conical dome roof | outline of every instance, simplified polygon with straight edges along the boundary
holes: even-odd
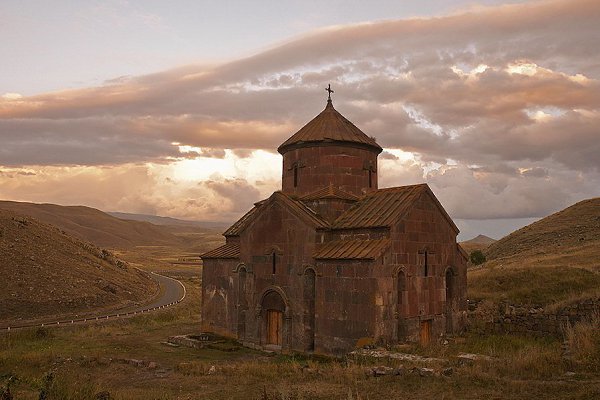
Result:
[[[308,143],[331,142],[339,142],[352,143],[366,146],[379,153],[383,150],[374,139],[368,136],[336,110],[329,99],[326,106],[323,111],[282,144],[278,147],[278,152],[282,154],[293,147]]]

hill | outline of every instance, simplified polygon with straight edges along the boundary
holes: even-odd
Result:
[[[30,319],[54,315],[81,313],[99,309],[118,308],[145,301],[156,293],[158,288],[156,282],[149,278],[147,274],[131,267],[116,258],[109,252],[86,242],[73,237],[55,227],[38,221],[31,217],[20,215],[10,211],[0,210],[0,273],[3,287],[0,291],[0,319],[4,323],[10,320]]]
[[[205,229],[226,230],[232,223],[222,222],[196,221],[192,220],[183,220],[175,218],[144,214],[140,214],[119,212],[105,212],[108,214],[117,218],[127,220],[142,221],[151,223],[155,225],[167,226],[176,227],[174,226],[187,227],[196,227]]]
[[[488,260],[503,259],[510,259],[517,255],[521,258],[535,256],[558,256],[562,258],[566,253],[570,253],[588,248],[577,261],[592,266],[600,263],[592,254],[600,255],[600,204],[600,198],[585,200],[533,223],[512,233],[493,244],[489,246],[485,253]]]
[[[484,250],[490,245],[496,242],[496,240],[481,234],[476,237],[472,239],[466,241],[460,242],[461,247],[469,254],[473,251],[478,250]]]
[[[519,303],[546,305],[561,302],[567,302],[600,295],[600,197],[580,202],[518,230],[490,245],[484,252],[488,260],[482,268],[469,273],[469,296],[473,298],[498,300],[505,299]]]
[[[164,229],[148,222],[141,221],[125,220],[114,217],[94,208],[82,206],[63,206],[51,204],[41,204],[7,201],[0,201],[0,208],[17,213],[31,216],[43,222],[57,226],[69,234],[103,247],[124,249],[136,246],[150,246],[154,245],[171,246],[179,246],[183,244],[183,240],[179,237]]]

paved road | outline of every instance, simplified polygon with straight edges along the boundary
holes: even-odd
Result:
[[[83,317],[64,317],[57,321],[43,322],[29,322],[24,324],[11,326],[0,326],[0,331],[7,331],[24,328],[35,327],[61,326],[75,324],[89,323],[101,320],[106,320],[126,318],[134,316],[139,314],[152,312],[175,305],[183,301],[186,296],[186,291],[185,287],[179,280],[152,272],[151,273],[159,283],[161,288],[161,295],[149,304],[121,309],[108,314],[102,314]]]

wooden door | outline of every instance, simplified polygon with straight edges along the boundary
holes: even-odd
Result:
[[[425,346],[429,344],[430,343],[431,335],[431,320],[426,320],[428,321],[421,321],[420,332],[420,341],[421,345]]]
[[[283,318],[283,314],[281,311],[271,310],[267,310],[267,344],[272,344],[280,346],[282,345],[282,334]]]

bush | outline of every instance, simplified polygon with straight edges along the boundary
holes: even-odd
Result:
[[[479,265],[485,262],[486,261],[486,257],[485,256],[481,250],[476,250],[470,253],[470,262],[475,265]]]

